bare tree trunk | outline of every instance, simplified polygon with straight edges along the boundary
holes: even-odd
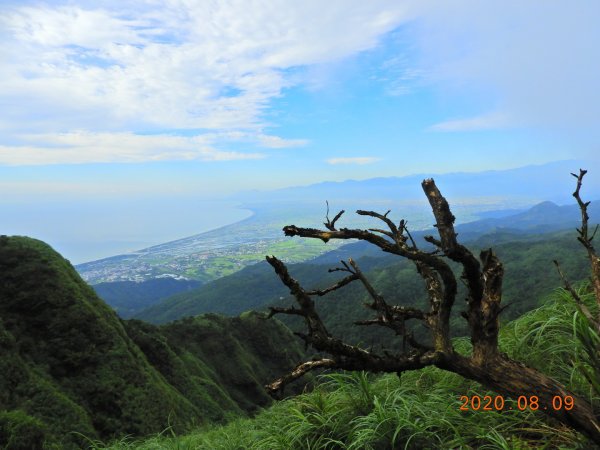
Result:
[[[589,403],[585,400],[569,391],[566,387],[544,374],[517,361],[499,355],[484,366],[473,365],[471,359],[455,355],[450,358],[442,360],[436,367],[456,373],[464,377],[478,382],[489,389],[516,399],[520,396],[528,397],[537,396],[539,400],[540,410],[546,414],[571,427],[587,435],[596,443],[600,443],[600,425]],[[573,409],[567,410],[564,406],[558,410],[552,406],[555,396],[564,399],[569,396],[573,398]]]

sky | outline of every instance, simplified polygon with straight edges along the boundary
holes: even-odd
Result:
[[[7,233],[34,233],[64,242],[78,230],[83,243],[101,230],[105,240],[118,239],[132,201],[147,205],[137,211],[151,223],[170,204],[175,218],[192,201],[210,201],[251,189],[271,189],[319,182],[414,174],[499,169],[571,159],[598,160],[600,152],[600,3],[595,1],[504,1],[500,2],[407,0],[381,1],[344,0],[314,1],[240,0],[20,1],[0,1],[0,209]],[[94,228],[89,215],[116,216],[116,224]],[[181,224],[153,239],[165,239],[189,231]],[[62,237],[44,231],[45,223],[64,229]],[[199,219],[188,215],[179,222]],[[131,227],[130,234],[139,233],[139,227]],[[145,237],[134,244],[153,241]]]

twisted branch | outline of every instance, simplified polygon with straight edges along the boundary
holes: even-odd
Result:
[[[379,229],[361,230],[344,228],[337,230],[334,225],[340,214],[325,223],[327,231],[290,225],[283,228],[285,235],[320,239],[325,242],[331,239],[358,239],[372,243],[385,252],[405,257],[413,262],[425,283],[430,305],[429,312],[401,305],[389,305],[371,284],[352,259],[329,272],[342,271],[350,274],[329,288],[318,290],[306,291],[289,274],[284,264],[273,256],[266,258],[284,284],[289,288],[300,308],[271,308],[271,316],[279,313],[303,316],[308,329],[308,334],[295,333],[318,352],[325,352],[332,357],[302,363],[291,372],[267,386],[271,393],[280,391],[287,383],[316,368],[320,368],[399,373],[432,365],[461,375],[497,392],[514,397],[529,394],[538,396],[541,404],[550,405],[555,396],[572,396],[575,400],[571,410],[548,408],[545,413],[591,437],[596,443],[600,443],[600,425],[589,403],[566,389],[563,385],[532,368],[509,358],[498,351],[499,314],[504,310],[501,306],[503,266],[491,249],[480,252],[479,258],[458,242],[454,226],[455,219],[446,200],[430,178],[421,183],[435,217],[439,239],[430,236],[425,239],[439,249],[431,254],[419,250],[404,221],[400,221],[398,226],[385,214],[359,210],[358,214],[377,218],[386,224],[389,230]],[[359,279],[373,300],[368,306],[378,313],[376,318],[356,322],[357,325],[379,325],[392,329],[414,348],[395,355],[387,351],[379,354],[346,343],[331,336],[315,310],[311,296],[323,295]],[[464,316],[468,321],[473,349],[470,356],[463,356],[455,352],[450,339],[449,319],[457,291],[457,281],[444,256],[462,265],[462,278],[468,289],[468,309]],[[600,262],[591,243],[594,236],[588,234],[587,204],[580,200],[579,192],[585,171],[580,171],[577,188],[574,194],[582,210],[582,228],[578,229],[579,239],[587,249],[593,271],[592,277],[597,298],[600,303]],[[430,330],[433,346],[425,345],[415,340],[411,332],[406,329],[406,321],[411,319],[422,320]]]
[[[579,242],[586,248],[591,267],[591,277],[594,293],[598,303],[600,306],[600,260],[592,243],[598,228],[598,225],[590,237],[589,232],[589,216],[587,211],[590,201],[585,202],[581,199],[580,192],[584,176],[587,174],[587,170],[580,169],[579,175],[572,173],[570,174],[577,179],[576,188],[572,195],[576,200],[579,206],[581,214],[581,228],[577,228]],[[600,322],[600,315],[595,321]]]
[[[336,230],[335,225],[335,224],[340,217],[345,213],[345,210],[341,210],[333,219],[334,220],[330,221],[329,216],[329,204],[327,200],[326,202],[327,207],[326,218],[326,222],[323,223],[328,230],[334,231]]]

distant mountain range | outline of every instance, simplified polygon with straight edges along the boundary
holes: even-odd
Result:
[[[458,224],[455,228],[460,240],[464,242],[476,242],[480,244],[492,241],[496,243],[519,240],[524,238],[531,239],[538,235],[543,240],[545,234],[570,228],[574,231],[576,227],[580,226],[581,220],[579,207],[575,204],[561,206],[549,201],[545,201],[523,211],[507,215],[495,213],[498,217],[489,217],[466,223]],[[332,263],[349,257],[368,256],[378,257],[382,252],[377,248],[365,242],[355,242],[344,246],[334,251],[323,254],[310,262],[317,263]],[[600,200],[591,202],[588,208],[591,223],[600,223]],[[436,235],[436,231],[432,229],[411,232],[417,242],[423,242],[424,235]]]
[[[570,176],[570,172],[578,173],[580,168],[589,169],[590,173],[585,181],[585,192],[597,194],[593,198],[600,198],[600,163],[596,161],[567,160],[538,165],[525,166],[513,169],[476,172],[462,172],[442,174],[425,173],[399,177],[374,178],[363,180],[350,180],[339,182],[325,182],[304,186],[291,187],[272,191],[256,191],[240,194],[235,197],[251,205],[277,202],[322,203],[325,199],[348,202],[376,200],[397,201],[425,200],[421,187],[421,181],[426,178],[434,178],[442,193],[450,200],[471,199],[479,197],[502,197],[513,200],[518,204],[532,204],[545,200],[561,203],[568,203],[571,199],[570,195],[574,188],[574,179]]]
[[[262,260],[265,254],[277,254],[287,262],[303,262],[326,252],[336,243],[326,246],[313,241],[286,239],[281,232],[281,226],[289,224],[318,227],[322,225],[325,215],[325,199],[331,206],[330,216],[342,208],[347,211],[340,221],[340,226],[367,226],[374,222],[352,213],[355,209],[392,210],[393,217],[408,219],[414,231],[429,228],[433,222],[427,202],[421,189],[421,181],[432,174],[401,177],[377,178],[359,181],[329,182],[265,192],[254,192],[239,195],[237,199],[245,202],[244,207],[255,210],[255,215],[248,219],[219,229],[127,254],[75,266],[84,279],[93,284],[110,281],[144,281],[161,276],[180,277],[207,282],[229,274]],[[493,215],[487,219],[501,218],[503,210],[522,210],[542,201],[549,200],[560,203],[573,203],[572,195],[574,180],[569,173],[583,167],[593,169],[585,181],[584,192],[585,198],[600,198],[600,168],[597,163],[577,161],[564,161],[508,170],[434,175],[439,188],[449,201],[459,223],[474,221],[486,212]],[[538,214],[548,214],[563,221],[562,212],[547,205]],[[535,217],[531,217],[529,222],[523,217],[523,228],[535,224]],[[511,227],[509,218],[499,227]],[[552,224],[552,220],[546,220],[542,225]],[[477,226],[490,227],[484,223]]]

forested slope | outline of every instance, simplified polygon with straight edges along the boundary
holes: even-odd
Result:
[[[253,410],[269,401],[261,386],[272,377],[271,373],[290,369],[303,353],[292,334],[279,322],[266,321],[257,314],[247,314],[240,318],[200,317],[172,324],[162,328],[137,322],[123,322],[79,276],[68,262],[43,242],[29,238],[0,236],[0,447],[27,449],[46,448],[78,448],[90,439],[156,433],[170,427],[179,433],[201,423],[221,420]]]
[[[551,261],[558,258],[571,280],[581,280],[587,277],[588,270],[584,251],[574,237],[572,229],[540,235],[519,234],[503,231],[482,236],[466,245],[476,251],[492,246],[503,263],[506,271],[503,289],[503,301],[510,305],[503,314],[505,319],[512,319],[538,306],[538,301],[562,283]],[[239,272],[207,284],[197,289],[171,297],[140,313],[137,317],[150,322],[162,323],[182,317],[211,312],[233,315],[252,309],[266,309],[269,305],[291,304],[287,290],[267,263],[258,263]],[[364,256],[358,258],[358,264],[376,287],[390,302],[407,305],[421,305],[426,299],[422,279],[417,275],[413,264],[401,258],[380,253],[381,257]],[[358,284],[352,284],[332,293],[326,297],[317,299],[317,306],[328,327],[338,335],[357,341],[370,341],[380,335],[380,331],[348,326],[354,321],[366,318],[369,313],[363,304],[367,297],[363,287]],[[328,268],[336,266],[327,259],[324,264],[305,264],[289,265],[290,273],[305,285],[312,287],[323,287],[333,283],[340,276],[335,273],[328,273]],[[287,324],[295,323],[289,318],[285,318]]]
[[[92,286],[100,298],[110,305],[121,317],[126,319],[131,317],[142,310],[147,308],[163,299],[181,292],[189,291],[202,285],[202,282],[194,280],[176,279],[169,277],[164,278],[156,278],[140,282],[130,281],[103,282]]]

